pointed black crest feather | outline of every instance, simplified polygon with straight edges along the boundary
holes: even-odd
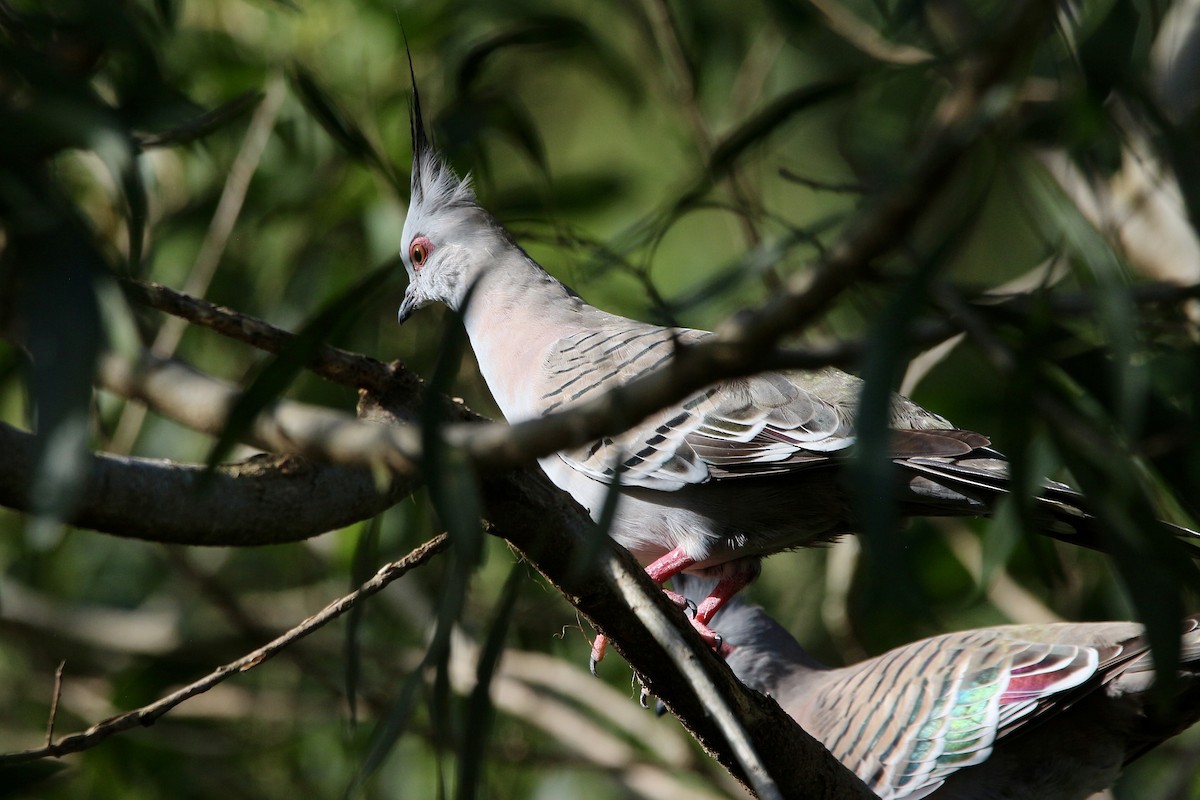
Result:
[[[430,149],[421,110],[419,95],[411,53],[407,37],[402,28],[402,35],[404,39],[410,74],[412,89],[412,102],[410,108],[410,123],[413,152],[412,166],[411,189],[415,199],[419,199],[422,185],[421,174],[422,165]]]
[[[411,177],[411,203],[422,207],[427,214],[454,208],[477,207],[474,195],[471,189],[469,176],[461,181],[453,171],[438,155],[427,134],[422,114],[418,89],[410,49],[405,35],[405,44],[412,83],[412,100],[410,108],[410,120],[413,149],[413,157]]]

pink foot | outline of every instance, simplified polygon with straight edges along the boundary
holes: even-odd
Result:
[[[706,644],[721,653],[725,648],[722,637],[710,628],[708,624],[721,606],[753,579],[756,571],[748,570],[735,573],[720,580],[708,597],[697,607],[681,595],[668,589],[663,589],[664,593],[672,603],[686,610],[692,608],[695,612],[691,619],[692,625]],[[650,564],[646,569],[647,574],[658,586],[697,563],[680,549],[676,548]],[[594,639],[589,665],[591,673],[596,674],[596,665],[603,659],[608,639],[601,633]]]
[[[693,602],[682,595],[671,590],[663,588],[662,590],[667,599],[688,613],[693,616],[697,613],[697,607]]]

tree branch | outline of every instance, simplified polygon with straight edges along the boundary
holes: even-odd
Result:
[[[128,297],[135,302],[209,329],[229,338],[243,342],[263,351],[278,354],[294,341],[296,335],[248,315],[158,284],[124,280],[121,285]],[[405,373],[403,369],[367,356],[323,344],[316,348],[307,366],[314,374],[341,385],[382,391]]]
[[[864,788],[811,738],[801,732],[773,701],[748,691],[707,650],[676,608],[669,605],[633,558],[606,539],[598,564],[581,571],[576,562],[584,537],[595,534],[586,513],[533,468],[487,478],[481,485],[488,515],[497,533],[518,548],[586,615],[612,636],[615,645],[652,690],[670,706],[710,753],[727,768],[763,791],[769,774],[785,796],[869,797]],[[53,746],[11,756],[24,759],[63,754],[139,724],[148,724],[179,702],[212,685],[254,659],[252,654],[146,708],[125,714]],[[731,752],[724,730],[740,730],[754,745],[746,759],[756,754],[759,762],[744,766]],[[692,682],[680,676],[681,664],[714,687],[702,700],[692,693]],[[205,391],[202,382],[220,383],[190,372],[185,383],[176,385],[184,395]],[[364,398],[364,414],[373,418],[389,413],[370,396]],[[410,398],[401,385],[394,394],[400,413],[409,413]],[[723,708],[721,724],[713,720],[713,708]],[[126,515],[135,516],[140,503],[125,508]],[[170,377],[180,378],[175,366],[167,370]],[[781,729],[795,731],[793,736],[780,736]],[[152,380],[171,383],[162,373]],[[81,507],[80,517],[93,512]]]
[[[386,469],[398,475],[414,475],[420,449],[418,429],[411,425],[388,426],[360,421],[342,412],[280,399],[269,406],[252,421],[244,441],[265,450],[302,455],[345,466]],[[136,363],[110,353],[101,358],[97,377],[101,386],[124,397],[141,401],[157,412],[195,430],[218,437],[229,423],[229,414],[241,392],[231,384],[215,379],[179,362],[156,357],[144,351]],[[405,372],[401,381],[406,399],[403,413],[410,419],[417,412],[411,388],[416,378]]]
[[[398,476],[381,490],[368,471],[309,462],[294,456],[257,456],[241,464],[217,466],[210,474],[203,465],[190,465],[155,459],[89,454],[86,482],[67,521],[73,525],[125,537],[171,544],[214,546],[244,546],[276,544],[303,540],[374,516],[407,496],[420,483],[414,477]],[[0,505],[26,512],[32,511],[30,492],[37,452],[34,436],[0,422]]]
[[[133,728],[150,726],[166,713],[186,700],[207,691],[232,676],[254,668],[290,645],[314,632],[411,570],[425,563],[448,546],[448,536],[441,534],[412,551],[402,559],[385,565],[370,579],[353,592],[327,605],[324,609],[260,648],[214,670],[204,677],[152,703],[100,722],[80,733],[70,735],[42,747],[16,752],[0,754],[0,767],[79,752],[91,748],[113,735]]]

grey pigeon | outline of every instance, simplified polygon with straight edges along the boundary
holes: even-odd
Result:
[[[1155,677],[1148,647],[1139,624],[1123,622],[1006,625],[952,633],[921,640],[847,667],[830,669],[815,661],[790,634],[760,608],[735,597],[712,619],[712,627],[723,636],[722,653],[743,684],[772,696],[789,715],[884,800],[1034,800],[1087,798],[1113,784],[1126,764],[1200,719],[1200,618],[1184,620],[1178,693],[1166,717],[1153,713],[1147,693]],[[686,597],[698,599],[707,594],[712,582],[680,575],[674,584]]]
[[[597,517],[618,473],[620,496],[610,535],[646,566],[648,575],[659,584],[684,570],[720,578],[712,594],[700,604],[693,621],[703,637],[716,642],[706,623],[721,604],[758,575],[760,558],[779,551],[825,542],[856,529],[851,500],[838,468],[855,440],[855,414],[862,381],[833,367],[809,371],[772,372],[719,382],[653,415],[624,433],[540,459],[549,478]],[[410,280],[398,316],[401,323],[419,308],[438,301],[461,312],[480,370],[509,423],[537,417],[595,398],[669,361],[677,347],[710,338],[709,332],[641,323],[594,308],[535,263],[490,214],[479,206],[468,180],[460,180],[427,142],[414,85],[411,200],[402,235],[402,256]],[[897,468],[896,497],[905,515],[985,515],[1008,486],[1006,463],[981,434],[960,429],[902,396],[892,400],[890,455]],[[1048,535],[1096,548],[1099,534],[1081,527],[1087,520],[1069,488],[1053,483],[1042,496]],[[593,663],[603,655],[602,635],[593,649]]]

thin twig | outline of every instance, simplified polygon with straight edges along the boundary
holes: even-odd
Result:
[[[45,745],[47,747],[52,746],[54,730],[61,696],[63,675],[66,662],[64,658],[59,664],[55,672],[55,676],[52,699],[47,726]]]
[[[55,743],[49,741],[42,747],[22,751],[0,754],[0,767],[79,752],[89,749],[115,734],[139,727],[150,726],[166,713],[186,700],[209,690],[234,675],[254,668],[293,643],[309,635],[384,588],[411,570],[424,564],[447,547],[448,537],[443,533],[429,540],[399,560],[385,565],[371,578],[354,591],[332,602],[319,612],[265,645],[214,670],[204,677],[154,702],[103,721],[80,733],[70,735]]]
[[[227,247],[243,205],[250,183],[265,150],[286,94],[286,83],[282,75],[276,74],[269,80],[262,102],[252,118],[241,147],[231,167],[208,230],[184,287],[184,293],[197,296],[205,294]],[[158,332],[151,349],[160,355],[168,355],[174,352],[187,326],[181,323],[168,323]]]
[[[787,168],[780,168],[778,172],[780,176],[787,181],[820,191],[836,193],[861,194],[865,192],[865,188],[862,184],[854,183],[839,183],[822,181],[801,175]]]
[[[736,758],[744,770],[751,786],[760,800],[782,800],[783,794],[763,762],[742,722],[718,689],[717,685],[689,650],[680,646],[677,630],[658,605],[646,603],[642,583],[633,579],[629,572],[619,568],[610,573],[612,580],[642,622],[660,644],[696,693],[707,700],[708,710],[719,726]],[[602,566],[621,566],[620,562],[609,561]]]
[[[858,17],[849,9],[835,0],[808,0],[825,18],[830,29],[850,44],[875,59],[892,64],[907,66],[923,63],[931,60],[932,56],[923,50],[907,45],[894,43],[885,38],[873,27]]]
[[[128,297],[139,303],[164,312],[184,321],[207,328],[229,338],[243,342],[263,351],[278,354],[294,341],[296,335],[251,316],[155,283],[144,283],[126,280],[122,284]],[[307,365],[314,374],[331,381],[354,388],[364,388],[379,392],[396,380],[394,367],[371,357],[323,344],[315,349]]]
[[[509,467],[628,428],[664,405],[719,379],[755,373],[763,369],[815,369],[826,365],[852,365],[870,345],[866,340],[784,350],[771,346],[750,353],[742,342],[760,340],[766,326],[753,319],[716,341],[677,349],[676,359],[660,370],[614,390],[596,401],[515,425],[492,423],[448,426],[446,439],[464,450],[477,465],[492,469]],[[389,466],[396,474],[409,474],[420,457],[420,439],[411,427],[397,424],[386,427],[359,422],[339,412],[281,400],[260,416],[248,441],[268,449],[312,456],[348,466]],[[112,356],[103,359],[99,376],[104,387],[127,397],[139,397],[161,413],[196,430],[217,434],[225,427],[227,411],[237,394],[236,389],[175,363],[146,357],[134,366]],[[398,365],[383,365],[371,359],[326,347],[313,360],[328,359],[320,374],[341,381],[352,375],[356,385],[373,385],[385,373],[391,376],[389,391],[421,392],[420,380]],[[263,323],[195,301],[187,300],[206,311],[202,324],[270,350],[285,345],[291,335]],[[914,346],[927,346],[959,332],[964,324],[989,310],[982,304],[950,321],[934,320],[912,325],[907,336]],[[1200,295],[1200,286],[1153,284],[1133,289],[1134,301],[1153,304],[1175,302]],[[1048,298],[1051,308],[1062,314],[1090,313],[1095,302],[1082,294]],[[988,297],[987,304],[1007,302],[1019,310],[1025,299]],[[158,286],[153,290],[159,299],[178,296]],[[838,288],[815,283],[817,293],[836,292]],[[976,340],[988,347],[989,338],[976,332]],[[459,419],[466,419],[469,413],[459,407]]]
[[[248,315],[185,294],[159,284],[125,281],[123,285],[128,296],[137,302],[183,319],[266,352],[279,353],[294,340],[295,334]],[[383,362],[369,356],[322,344],[315,350],[307,366],[313,373],[334,383],[379,392],[395,387],[395,381],[408,375],[401,364]],[[814,369],[826,366],[848,367],[856,363],[871,345],[867,340],[851,340],[799,347],[777,348],[762,354],[759,369]],[[1130,300],[1137,305],[1172,305],[1200,297],[1200,284],[1184,285],[1166,282],[1136,285],[1129,289]],[[1059,315],[1078,316],[1093,313],[1099,305],[1091,292],[1061,292],[1041,295],[1037,301]],[[961,331],[961,325],[952,320],[916,320],[908,335],[913,347],[932,346]],[[978,296],[976,303],[986,308],[1004,307],[1023,314],[1032,308],[1027,293],[1005,294],[964,289],[965,296]]]

